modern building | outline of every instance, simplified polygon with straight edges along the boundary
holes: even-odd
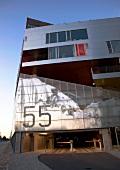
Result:
[[[120,141],[119,135],[120,119],[120,17],[116,18],[112,18],[95,20],[83,21],[53,25],[53,24],[35,20],[28,18],[27,20],[22,50],[21,59],[16,86],[15,99],[14,125],[13,136],[11,140],[16,153],[43,149],[48,148],[70,147],[70,143],[74,148],[85,147],[96,145],[102,147],[103,150],[108,150],[112,149],[114,145],[118,145]]]

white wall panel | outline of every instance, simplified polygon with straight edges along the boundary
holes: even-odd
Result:
[[[113,40],[120,40],[120,18],[118,17],[119,18],[103,19],[99,20],[87,21],[80,22],[80,21],[72,23],[59,24],[47,26],[40,27],[28,29],[25,30],[25,36],[27,36],[27,41],[24,42],[24,45],[23,50],[28,50],[33,49],[50,47],[66,45],[84,43],[88,43],[89,48],[87,50],[87,54],[88,56],[92,56],[93,59],[100,58],[104,58],[105,56],[110,57],[115,57],[115,56],[119,57],[120,56],[120,52],[119,54],[114,54],[112,55],[108,53],[107,44],[106,46],[106,41]],[[56,43],[46,44],[46,33],[63,31],[67,30],[84,29],[82,28],[87,28],[88,35],[88,39],[86,40],[71,41],[65,42]]]

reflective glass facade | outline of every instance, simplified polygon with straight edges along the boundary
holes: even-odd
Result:
[[[60,32],[47,33],[46,36],[46,42],[47,44],[50,43],[64,42],[68,41],[81,40],[88,39],[87,29],[79,29],[77,30],[62,31]]]
[[[120,93],[114,91],[108,90],[104,90],[100,88],[91,87],[87,86],[64,82],[51,79],[43,78],[32,76],[25,75],[21,74],[20,76],[15,102],[15,127],[16,131],[36,131],[67,130],[78,129],[99,128],[119,126],[120,122]]]

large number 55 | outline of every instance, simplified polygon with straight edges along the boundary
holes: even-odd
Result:
[[[31,108],[35,108],[35,106],[25,106],[24,109],[24,118],[28,117],[32,117],[32,124],[31,125],[27,124],[24,123],[23,126],[27,128],[28,127],[33,127],[35,124],[35,115],[31,113],[27,114],[29,113],[26,113],[26,110]],[[44,106],[39,106],[39,117],[44,116],[42,115],[47,116],[48,116],[49,120],[48,124],[43,124],[39,123],[40,126],[42,127],[46,127],[50,126],[51,122],[51,115],[48,113],[41,113],[41,108]],[[50,107],[48,106],[46,105],[46,107]]]
[[[39,117],[44,116],[42,115],[46,116],[44,115],[48,116],[49,120],[48,124],[44,124],[44,125],[40,123],[38,124],[42,127],[49,127],[51,123],[51,115],[48,113],[41,113],[41,110],[43,106],[39,106]],[[49,105],[44,106],[47,107],[48,106],[49,108]]]
[[[33,127],[35,124],[35,117],[32,113],[26,114],[26,109],[29,108],[35,108],[35,106],[28,106],[24,107],[24,118],[29,117],[29,116],[32,117],[32,124],[31,125],[27,124],[29,125],[23,124],[24,127]]]

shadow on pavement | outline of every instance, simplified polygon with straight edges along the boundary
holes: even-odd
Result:
[[[111,154],[104,152],[98,153],[78,153],[54,154],[43,154],[38,156],[39,161],[40,161],[46,165],[50,168],[54,170],[87,170],[85,169],[94,170],[120,170],[120,159],[111,155]]]

